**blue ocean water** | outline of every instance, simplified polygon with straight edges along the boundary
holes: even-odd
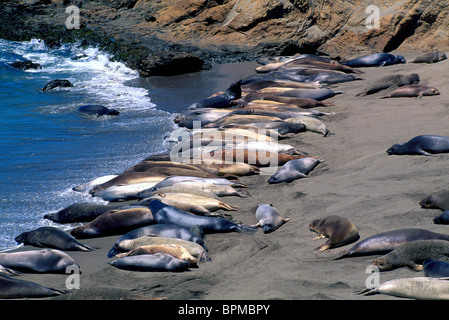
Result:
[[[97,198],[92,198],[89,194],[72,191],[73,187],[101,176],[118,173],[142,160],[146,156],[167,150],[167,143],[164,139],[173,129],[173,115],[157,108],[144,88],[125,85],[129,81],[138,78],[138,73],[115,61],[107,54],[96,48],[83,48],[72,44],[56,49],[48,49],[42,41],[14,42],[0,39],[0,251],[17,247],[14,237],[22,232],[46,225],[54,225],[64,229],[72,226],[57,225],[43,218],[44,214],[57,211],[73,203],[82,201],[103,202]],[[99,104],[121,111],[119,116],[94,117],[82,115],[77,112],[78,107],[86,104]],[[10,67],[8,63],[27,58],[41,65],[42,69],[22,71]],[[75,85],[70,88],[60,88],[45,92],[38,91],[52,79],[67,79]],[[75,55],[84,57],[76,60]]]

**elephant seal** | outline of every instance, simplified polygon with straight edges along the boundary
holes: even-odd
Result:
[[[106,189],[113,186],[119,186],[135,184],[142,183],[153,183],[159,182],[163,180],[168,177],[167,175],[158,173],[150,172],[124,172],[113,178],[101,184],[97,185],[91,189],[90,194],[94,194],[99,191]]]
[[[433,222],[436,224],[445,224],[445,225],[449,224],[449,211],[447,210],[440,213],[440,214],[435,217],[434,216]]]
[[[307,109],[308,108],[315,108],[320,106],[327,107],[334,105],[329,102],[320,101],[315,99],[310,98],[296,97],[288,97],[282,96],[268,92],[262,93],[264,92],[254,92],[246,95],[240,99],[239,99],[238,103],[240,106],[244,106],[250,102],[256,100],[265,100],[291,104],[295,105],[299,108]]]
[[[449,191],[443,191],[443,192],[432,194],[423,199],[419,204],[422,208],[439,209],[443,211],[449,210]]]
[[[446,54],[437,50],[435,51],[429,52],[421,55],[417,57],[410,62],[414,63],[434,63],[442,61],[447,59],[447,58]]]
[[[444,279],[437,279],[425,277],[415,277],[413,278],[400,278],[387,281],[374,288],[368,288],[358,292],[358,294],[366,296],[378,294],[384,294],[397,297],[422,300],[449,300],[449,281]]]
[[[29,298],[39,298],[55,296],[67,293],[66,291],[46,287],[34,282],[18,279],[5,275],[0,275],[0,299],[6,299]]]
[[[424,96],[429,96],[440,95],[440,91],[436,88],[422,85],[415,84],[413,85],[405,85],[398,88],[389,94],[381,98],[381,99],[398,97],[413,97],[420,98]]]
[[[82,192],[90,190],[96,186],[106,182],[118,176],[119,175],[107,175],[99,177],[98,177],[92,180],[82,184],[76,186],[71,189],[74,191]]]
[[[65,273],[67,267],[72,266],[79,267],[73,258],[60,250],[52,249],[44,249],[42,250],[36,250],[0,253],[0,265],[20,272],[37,273]]]
[[[316,100],[321,101],[330,98],[334,97],[336,95],[344,93],[340,91],[335,91],[331,89],[327,88],[313,89],[289,89],[272,87],[270,88],[263,89],[259,92],[266,92],[272,95],[277,95],[287,97],[303,98],[307,98]]]
[[[391,88],[400,87],[406,85],[418,84],[420,82],[420,78],[418,74],[414,73],[410,74],[397,74],[384,76],[377,80],[371,85],[363,91],[355,95],[358,96],[364,96],[373,94],[383,90]]]
[[[231,101],[236,100],[240,98],[242,92],[240,79],[239,81],[233,82],[225,92],[221,94],[201,100],[192,104],[188,109],[205,108],[218,108],[229,107]]]
[[[337,260],[342,258],[351,257],[380,254],[384,254],[390,252],[401,245],[418,240],[444,240],[449,241],[449,237],[448,235],[432,232],[425,229],[417,228],[405,228],[403,229],[399,229],[387,231],[373,235],[361,241],[360,241],[351,248],[341,253],[334,259]]]
[[[121,258],[127,256],[133,256],[147,254],[164,253],[172,256],[178,259],[188,261],[190,267],[198,267],[198,260],[193,256],[191,254],[187,249],[177,244],[162,244],[158,245],[151,245],[141,246],[131,250],[125,253],[117,254],[116,257]]]
[[[44,92],[55,88],[62,87],[73,87],[73,85],[69,80],[61,79],[55,79],[57,80],[53,80],[46,84],[46,85],[40,90]]]
[[[284,182],[291,182],[297,179],[302,178],[309,177],[306,175],[318,165],[318,164],[323,162],[325,160],[308,157],[303,158],[291,160],[284,164],[280,170],[275,173],[269,178],[268,183],[273,184]]]
[[[24,232],[14,238],[18,243],[22,243],[25,245],[30,245],[40,247],[52,248],[61,250],[70,251],[91,251],[95,249],[79,242],[72,236],[64,231],[57,228],[48,226],[49,227],[41,227],[35,230]]]
[[[449,262],[449,242],[446,240],[417,240],[401,245],[385,255],[375,259],[372,265],[376,267],[381,271],[388,271],[405,266],[415,271],[422,271],[423,269],[422,263],[427,259],[439,260]]]
[[[154,254],[144,255],[131,256],[123,257],[107,263],[117,268],[125,270],[138,271],[165,271],[178,272],[187,270],[190,266],[188,261],[183,260],[175,258],[173,256],[163,253],[158,253]]]
[[[349,244],[358,240],[359,238],[358,228],[350,221],[347,219],[336,215],[332,215],[321,219],[317,219],[313,221],[309,224],[309,229],[317,233],[319,235],[313,239],[315,240],[325,238],[329,238],[324,244],[314,249],[314,251],[322,252],[323,251],[328,251],[332,248],[334,248]]]
[[[180,210],[174,207],[165,204],[159,200],[156,199],[151,201],[148,206],[153,214],[155,221],[159,224],[174,224],[188,229],[198,225],[205,233],[224,232],[229,232],[233,231],[242,232],[253,232],[257,229],[254,227],[248,226],[241,224],[237,224],[222,218],[218,217],[197,216]]]
[[[83,114],[100,116],[105,115],[111,115],[115,116],[119,115],[120,112],[114,109],[110,109],[104,106],[100,105],[86,105],[78,108],[78,112],[82,113]]]
[[[256,210],[256,218],[259,222],[252,227],[262,227],[264,234],[270,233],[276,230],[282,225],[290,220],[289,218],[283,218],[278,210],[274,208],[272,204],[259,204]]]
[[[47,219],[59,223],[89,222],[93,220],[105,212],[118,207],[114,207],[109,205],[102,204],[88,203],[75,203],[57,212],[44,215],[44,219]]]
[[[81,226],[75,228],[70,231],[70,234],[77,238],[86,238],[99,237],[109,235],[119,234],[130,231],[130,230],[155,223],[155,221],[151,212],[147,207],[136,207],[127,209],[109,210],[90,222]]]
[[[386,66],[396,64],[406,63],[406,59],[400,55],[395,55],[387,53],[378,53],[370,55],[361,57],[349,60],[343,64],[350,67],[365,67]]]
[[[423,270],[426,277],[437,278],[448,278],[449,276],[449,264],[448,262],[432,260],[433,259],[425,259],[423,263]]]
[[[131,240],[145,236],[160,237],[178,239],[198,244],[202,247],[207,251],[207,248],[201,235],[194,233],[195,228],[188,229],[174,224],[155,224],[147,226],[138,228],[130,231],[121,236],[115,243],[108,253],[107,257],[111,257],[115,255],[120,252],[118,249],[123,241],[127,240]]]
[[[389,155],[393,154],[398,155],[421,155],[430,156],[433,154],[445,153],[449,152],[449,137],[445,136],[433,135],[420,135],[413,138],[405,143],[400,143],[396,144],[391,147],[386,151]]]

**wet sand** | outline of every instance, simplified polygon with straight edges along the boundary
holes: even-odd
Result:
[[[200,264],[199,268],[180,273],[162,272],[136,272],[120,270],[109,265],[106,255],[118,236],[81,240],[86,244],[99,248],[92,252],[67,252],[81,265],[80,289],[52,299],[143,299],[166,298],[170,300],[261,300],[274,299],[297,300],[389,300],[400,299],[385,295],[365,296],[355,295],[355,291],[363,289],[369,275],[365,270],[377,256],[370,256],[332,260],[335,254],[351,246],[333,249],[329,252],[317,253],[313,250],[327,240],[312,240],[316,235],[307,228],[312,220],[332,215],[346,217],[358,227],[361,239],[383,231],[408,227],[417,227],[448,234],[449,226],[433,224],[432,219],[440,210],[422,209],[418,204],[426,195],[447,189],[447,169],[448,153],[429,157],[387,155],[386,150],[395,143],[404,142],[420,134],[449,135],[449,103],[446,96],[449,91],[448,60],[433,64],[408,64],[374,68],[361,68],[365,80],[343,83],[331,86],[344,93],[327,100],[335,104],[331,107],[315,108],[336,113],[322,118],[333,135],[327,137],[311,132],[305,132],[283,142],[291,144],[300,150],[326,160],[309,174],[309,178],[273,185],[267,183],[268,175],[241,177],[241,181],[252,185],[250,198],[226,197],[221,200],[240,208],[233,215],[234,221],[250,225],[256,223],[255,211],[258,204],[270,203],[291,220],[270,234],[264,234],[260,228],[255,234],[238,233],[208,234],[205,239],[212,261]],[[234,64],[240,72],[238,76],[229,68],[221,67],[222,77],[203,82],[200,86],[190,80],[196,75],[178,76],[177,81],[188,79],[187,84],[194,87],[181,93],[176,87],[175,78],[158,79],[174,86],[174,95],[157,94],[157,79],[143,79],[148,89],[155,92],[153,102],[165,108],[186,108],[190,103],[208,96],[215,91],[223,90],[241,75],[254,73],[254,63]],[[438,87],[442,95],[429,97],[380,99],[387,91],[364,97],[354,96],[383,75],[418,72],[422,84]],[[22,274],[20,278],[64,290],[67,275],[37,274]],[[380,283],[394,278],[423,276],[423,272],[415,272],[405,267],[380,274]],[[403,54],[410,61],[415,55]],[[36,249],[26,246],[18,250]]]

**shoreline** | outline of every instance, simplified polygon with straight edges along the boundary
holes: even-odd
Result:
[[[254,213],[258,203],[271,203],[290,221],[271,234],[264,234],[260,229],[253,235],[236,233],[208,234],[205,239],[212,261],[184,273],[122,271],[108,265],[106,253],[119,236],[84,239],[80,242],[99,248],[92,252],[66,252],[81,265],[81,289],[56,297],[43,300],[132,299],[166,298],[170,300],[262,300],[273,299],[296,300],[395,300],[399,298],[383,295],[369,297],[357,296],[353,292],[364,287],[367,275],[365,271],[375,256],[331,260],[334,254],[351,246],[333,249],[328,253],[314,253],[313,249],[325,240],[312,241],[316,235],[308,230],[308,224],[314,219],[334,214],[346,217],[359,227],[361,239],[379,232],[407,226],[424,228],[435,232],[448,233],[447,226],[432,224],[432,218],[439,210],[421,209],[417,203],[428,194],[447,188],[444,173],[445,154],[430,157],[408,156],[388,156],[385,152],[392,144],[406,141],[419,134],[434,134],[449,135],[447,124],[449,113],[448,104],[444,102],[449,86],[444,70],[449,64],[448,60],[434,64],[425,65],[410,63],[379,68],[363,68],[365,80],[343,83],[333,86],[344,93],[327,100],[335,105],[331,107],[319,107],[315,109],[336,113],[322,118],[334,135],[327,137],[311,132],[300,133],[286,142],[312,155],[325,159],[307,178],[277,185],[267,185],[265,175],[241,177],[241,182],[257,186],[250,190],[251,198],[228,197],[224,201],[240,208],[233,215],[234,220],[247,224],[256,224]],[[441,96],[419,98],[402,98],[380,100],[384,92],[361,98],[354,96],[368,85],[385,74],[412,73],[420,74],[422,84],[432,85],[441,90]],[[185,88],[192,95],[175,106],[169,97],[155,95],[157,109],[157,99],[164,108],[187,109],[190,99],[195,101],[207,97],[209,93],[224,90],[237,75],[229,71],[212,86],[207,77],[211,70],[217,76],[225,70],[213,69],[195,74],[176,76],[183,80],[191,77],[206,78],[196,86]],[[66,275],[41,274],[21,274],[20,278],[64,290]],[[402,268],[381,274],[381,282],[400,277],[413,277],[421,274]],[[155,83],[174,82],[172,78],[144,79],[150,95]],[[251,63],[247,63],[248,70],[235,65],[242,75],[246,72],[254,73]],[[14,250],[34,250],[38,248],[25,246]],[[181,95],[174,84],[176,96]],[[209,84],[207,90],[199,84]],[[407,60],[414,58],[408,55]]]

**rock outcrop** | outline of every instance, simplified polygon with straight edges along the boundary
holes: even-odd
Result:
[[[449,5],[448,1],[416,0],[352,0],[175,0],[101,0],[97,1],[67,0],[28,0],[16,1],[4,0],[0,9],[3,22],[0,27],[0,37],[17,40],[33,37],[42,37],[51,45],[74,39],[101,44],[132,67],[138,69],[142,76],[167,75],[196,71],[209,67],[212,62],[230,62],[256,58],[265,55],[287,55],[299,52],[326,54],[337,59],[349,59],[363,54],[394,51],[413,52],[437,49],[444,51],[449,49],[449,26],[446,22],[449,17]],[[65,9],[70,5],[78,6],[80,15],[80,29],[68,30],[65,25],[69,15]]]

